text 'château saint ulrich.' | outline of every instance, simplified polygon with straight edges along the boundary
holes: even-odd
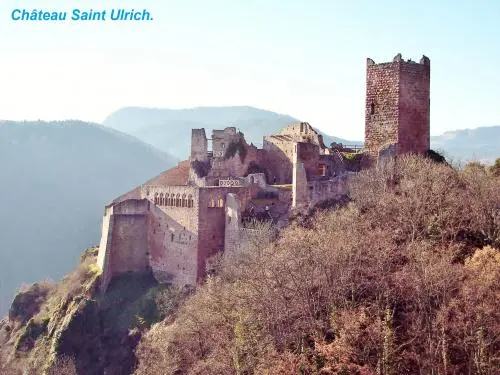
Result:
[[[147,9],[138,10],[134,9],[113,8],[113,9],[98,10],[90,9],[84,10],[78,9],[74,9],[70,11],[63,11],[36,9],[14,9],[11,14],[11,20],[16,21],[59,21],[61,22],[68,21],[150,21],[154,20],[151,14]]]

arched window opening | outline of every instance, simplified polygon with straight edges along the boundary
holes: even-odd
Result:
[[[209,202],[209,203],[208,207],[210,208],[214,208],[215,206],[215,201],[212,197]]]
[[[375,106],[374,102],[371,102],[370,107],[370,115],[374,115],[375,111]]]
[[[176,207],[180,207],[181,203],[181,201],[180,194],[177,194],[176,197],[176,201],[175,205]]]
[[[164,206],[164,197],[163,193],[160,193],[159,200],[160,204],[159,202],[160,206]]]
[[[188,198],[188,206],[189,208],[193,208],[194,204],[193,198],[192,195],[189,195]]]
[[[155,193],[154,198],[154,202],[157,206],[159,204],[158,193]]]
[[[217,207],[221,208],[224,207],[224,202],[223,198],[219,197],[217,203]]]
[[[183,194],[182,197],[182,207],[187,207],[187,198],[186,194]]]

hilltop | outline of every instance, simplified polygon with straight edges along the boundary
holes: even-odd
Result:
[[[277,233],[267,224],[254,224],[254,238],[234,254],[214,257],[207,267],[210,277],[194,291],[158,285],[149,274],[126,274],[112,281],[105,295],[98,294],[96,287],[100,274],[95,262],[97,248],[86,250],[77,269],[57,285],[40,283],[27,288],[17,296],[6,319],[0,322],[0,361],[9,375],[36,373],[34,369],[51,368],[50,374],[168,374],[326,374],[364,375],[406,373],[460,373],[493,374],[500,364],[500,315],[496,305],[500,294],[500,222],[496,208],[500,207],[500,184],[498,172],[474,164],[460,170],[419,157],[403,157],[395,164],[382,162],[375,168],[360,172],[352,182],[347,200],[332,207],[293,218],[290,226]]]

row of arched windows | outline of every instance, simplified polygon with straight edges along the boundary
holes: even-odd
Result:
[[[181,207],[185,207],[190,208],[194,207],[194,201],[192,195],[180,194],[159,193],[155,193],[154,198],[154,203],[157,205],[162,206]]]
[[[216,201],[214,198],[211,198],[208,205],[209,208],[223,208],[224,206],[224,201],[222,197],[218,197]]]

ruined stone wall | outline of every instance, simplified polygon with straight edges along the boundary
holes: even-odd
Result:
[[[255,146],[250,146],[244,143],[245,155],[242,159],[239,153],[227,159],[225,158],[214,159],[214,171],[219,172],[217,176],[224,177],[243,177],[247,171],[250,164],[253,162],[260,165],[261,159],[261,154]]]
[[[142,190],[143,197],[151,201],[152,205],[148,229],[149,261],[155,278],[161,282],[170,282],[178,284],[195,284],[197,279],[197,248],[199,239],[198,235],[199,215],[199,189],[194,186],[144,186]]]
[[[240,232],[241,230],[241,215],[240,202],[237,195],[233,193],[229,193],[226,197],[225,216],[225,220],[224,251],[225,255],[232,253],[239,247],[241,240]]]
[[[113,232],[111,248],[112,248],[110,259],[110,268],[112,276],[122,273],[129,272],[138,272],[145,271],[149,268],[148,255],[148,240],[147,238],[148,218],[147,214],[114,214]]]
[[[321,149],[325,148],[322,135],[315,130],[309,123],[305,122],[300,123],[292,124],[282,129],[278,134],[283,135],[287,135],[292,137],[293,141],[298,142],[309,142],[318,145]]]
[[[367,75],[365,113],[365,147],[372,156],[376,156],[381,147],[388,144],[396,144],[396,154],[411,153],[424,153],[429,149],[430,127],[430,60],[424,56],[419,63],[410,60],[404,61],[399,53],[390,63],[375,64],[373,60],[367,58]]]
[[[264,159],[264,163],[270,172],[270,179],[269,183],[276,184],[288,184],[292,183],[293,175],[292,177],[293,159],[295,144],[291,138],[284,136],[269,136],[264,138],[263,149],[265,152]]]
[[[199,203],[200,207],[199,226],[198,261],[198,279],[201,280],[205,274],[205,267],[206,259],[211,256],[224,249],[225,241],[225,223],[226,219],[225,215],[226,199],[227,194],[233,193],[237,196],[241,206],[240,209],[244,210],[249,201],[256,196],[258,188],[257,184],[246,187],[214,187],[200,188]]]
[[[318,175],[318,168],[320,156],[319,151],[319,146],[313,143],[306,143],[301,142],[297,143],[296,142],[295,151],[297,154],[297,160],[303,164],[305,171],[307,179],[308,180],[312,179]]]
[[[212,149],[214,157],[221,157],[223,158],[229,145],[234,142],[244,142],[244,137],[242,133],[238,133],[235,127],[228,127],[223,130],[212,130]]]
[[[263,151],[251,145],[244,143],[245,153],[244,158],[240,157],[239,153],[227,159],[225,158],[213,158],[212,163],[212,168],[206,180],[207,182],[206,186],[219,186],[219,179],[225,179],[229,177],[236,178],[244,177],[248,173],[250,168],[257,166],[260,168],[265,169],[267,174],[269,172],[266,167],[266,164],[263,159]]]
[[[208,159],[208,143],[207,138],[205,133],[205,129],[192,129],[191,146],[191,155],[190,160],[194,160],[205,161]]]
[[[140,272],[149,269],[148,252],[148,240],[147,235],[148,221],[149,201],[142,199],[130,199],[118,203],[113,206],[106,209],[103,219],[102,233],[98,256],[98,264],[102,270],[101,281],[101,287],[104,291],[114,275],[126,272]]]
[[[292,195],[292,207],[296,208],[305,207],[308,205],[308,201],[307,180],[305,168],[303,163],[297,160],[293,164],[293,172]]]
[[[335,177],[345,172],[346,170],[345,164],[341,155],[337,152],[330,155],[320,155],[318,160],[318,164],[326,165],[326,173],[324,177],[330,178]],[[318,169],[318,173],[320,172]]]
[[[423,154],[429,150],[430,146],[430,62],[428,58],[424,57],[420,63],[402,63],[401,68],[399,110],[400,111],[399,118],[400,123],[397,150],[397,154],[410,153]]]
[[[308,194],[308,203],[309,207],[313,207],[317,204],[323,201],[331,199],[337,199],[347,194],[348,192],[348,186],[347,184],[350,174],[347,173],[334,178],[327,180],[322,180],[310,181],[307,186]]]
[[[97,259],[97,263],[101,270],[101,275],[100,286],[101,290],[105,290],[109,284],[111,280],[111,273],[109,260],[111,251],[112,238],[113,230],[113,207],[106,207],[102,224],[101,237],[98,255]]]

